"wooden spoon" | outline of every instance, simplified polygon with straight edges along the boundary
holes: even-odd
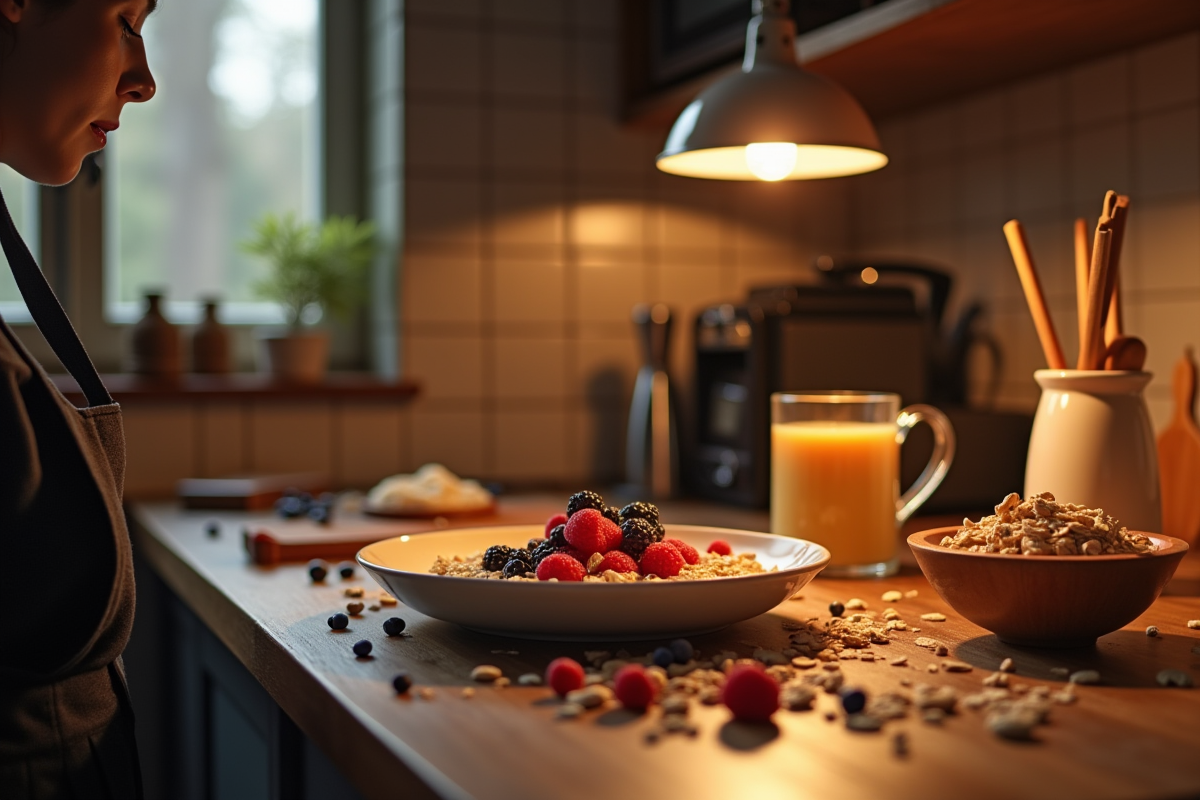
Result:
[[[1066,363],[1049,312],[1023,227],[1019,221],[1014,219],[1006,223],[1003,228],[1026,298],[1048,366],[1052,369],[1066,369]]]
[[[1120,335],[1114,338],[1105,351],[1104,364],[1104,370],[1115,370],[1141,371],[1144,366],[1147,354],[1146,344],[1138,337]]]
[[[1160,434],[1157,441],[1163,516],[1163,533],[1193,542],[1200,531],[1200,473],[1200,429],[1196,424],[1194,413],[1196,397],[1197,367],[1190,346],[1174,368],[1172,387],[1175,403],[1174,415],[1170,424]]]

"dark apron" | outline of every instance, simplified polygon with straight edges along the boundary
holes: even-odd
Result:
[[[132,628],[134,604],[132,553],[121,502],[125,463],[121,410],[108,394],[62,308],[18,234],[0,194],[0,240],[23,298],[39,329],[87,398],[88,408],[78,409],[62,396],[39,365],[0,318],[0,554],[0,607],[4,622],[0,629],[0,798],[6,800],[142,798],[131,707],[120,658]]]

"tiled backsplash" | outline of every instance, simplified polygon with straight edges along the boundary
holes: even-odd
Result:
[[[1073,268],[1072,220],[1083,216],[1093,229],[1106,188],[1130,195],[1132,203],[1121,265],[1126,331],[1145,339],[1149,347],[1148,369],[1157,375],[1147,392],[1156,427],[1163,428],[1170,414],[1169,373],[1186,344],[1200,345],[1200,33],[1191,33],[882,123],[879,131],[892,162],[882,172],[854,181],[851,237],[858,252],[923,257],[954,267],[958,280],[956,305],[973,298],[988,303],[990,328],[1007,356],[1000,403],[1032,409],[1039,394],[1031,373],[1045,364],[1001,229],[1014,216],[1025,224],[1064,350],[1072,362],[1077,350]]]
[[[738,299],[748,285],[796,278],[820,251],[848,246],[849,182],[775,185],[696,181],[661,174],[653,163],[666,135],[626,129],[616,121],[620,75],[616,7],[614,0],[466,3],[409,0],[406,12],[406,242],[403,267],[404,371],[426,387],[412,414],[413,461],[440,460],[455,470],[520,482],[621,478],[625,416],[639,359],[629,315],[637,302],[667,302],[676,313],[672,376],[683,386],[690,379],[690,328],[698,308],[713,302]]]

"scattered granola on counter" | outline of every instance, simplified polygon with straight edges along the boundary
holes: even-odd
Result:
[[[944,547],[973,552],[1046,556],[1131,554],[1152,552],[1156,547],[1147,536],[1130,532],[1116,520],[1099,509],[1091,509],[1075,504],[1057,502],[1051,493],[1045,492],[1022,501],[1017,493],[1010,494],[995,509],[995,514],[975,522],[965,518],[961,529],[953,536],[945,536],[940,543]]]

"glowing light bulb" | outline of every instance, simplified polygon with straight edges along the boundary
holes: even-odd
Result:
[[[769,142],[767,143],[753,143],[745,146],[745,158],[748,169],[756,177],[764,181],[779,181],[790,175],[796,166],[798,151],[796,144],[785,142]]]
[[[879,276],[877,270],[871,267],[867,267],[861,271],[861,280],[866,284],[871,285],[877,282]]]

